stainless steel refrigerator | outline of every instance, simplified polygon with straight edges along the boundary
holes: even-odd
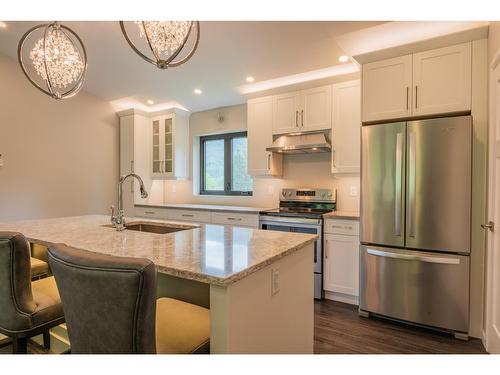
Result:
[[[469,275],[471,232],[472,117],[468,116],[453,117],[362,126],[361,212],[360,247],[360,314],[373,313],[410,322],[453,331],[457,337],[467,336],[469,321]]]

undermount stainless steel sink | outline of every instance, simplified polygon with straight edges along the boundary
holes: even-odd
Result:
[[[174,226],[166,224],[152,222],[146,223],[148,222],[133,222],[125,224],[125,230],[129,230],[145,232],[159,234],[164,234],[173,233],[179,231],[187,230],[196,228],[196,226]],[[104,225],[104,227],[115,228],[112,224]]]

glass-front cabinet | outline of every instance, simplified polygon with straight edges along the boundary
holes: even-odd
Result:
[[[187,173],[186,169],[187,165],[186,159],[187,147],[188,127],[182,122],[183,118],[176,118],[175,114],[168,114],[162,116],[156,117],[152,119],[152,171],[153,177],[162,178],[185,178]],[[183,154],[177,155],[178,151]]]

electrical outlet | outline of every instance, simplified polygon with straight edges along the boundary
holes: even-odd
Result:
[[[279,270],[277,269],[272,269],[271,272],[271,296],[272,296],[278,293],[280,289],[279,288]]]
[[[176,186],[174,183],[171,187],[171,191],[172,193],[176,193]]]
[[[270,195],[274,195],[274,190],[275,192],[274,186],[270,185],[268,187],[268,194]]]
[[[357,186],[353,185],[351,186],[350,187],[350,196],[358,196],[358,190]]]

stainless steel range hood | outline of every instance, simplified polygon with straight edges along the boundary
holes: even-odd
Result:
[[[276,139],[271,146],[266,148],[267,151],[278,153],[288,154],[311,153],[331,152],[331,145],[324,132],[318,132],[316,133],[310,133],[290,134],[281,136]]]

